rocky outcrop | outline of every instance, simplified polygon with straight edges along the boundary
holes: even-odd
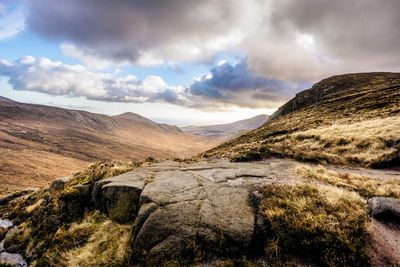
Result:
[[[66,177],[58,178],[52,181],[51,185],[50,183],[49,191],[53,193],[53,192],[65,190],[63,189],[65,188],[69,185],[71,177],[69,176]]]
[[[93,190],[92,195],[95,207],[99,210],[107,214],[113,220],[123,223],[133,221],[136,216],[138,209],[140,195],[144,187],[146,182],[151,177],[151,173],[145,171],[137,173],[135,172],[126,173],[108,180],[103,180],[96,183]]]
[[[27,188],[16,192],[11,194],[5,195],[7,196],[0,197],[0,205],[4,205],[11,202],[16,199],[26,196],[31,193],[36,191],[40,188],[35,188],[31,187],[33,188]]]
[[[250,196],[255,189],[265,184],[290,182],[287,177],[295,177],[295,163],[275,161],[255,163],[205,162],[187,165],[174,162],[166,162],[142,168],[110,179],[97,182],[94,187],[92,195],[96,208],[106,213],[111,218],[119,222],[134,222],[134,231],[131,243],[134,250],[134,258],[138,261],[151,265],[157,264],[168,259],[181,258],[208,258],[219,255],[237,257],[256,250],[256,236],[259,230],[256,220],[257,202],[253,201]]]
[[[17,227],[14,227],[14,225],[11,221],[7,220],[0,220],[0,241],[1,239],[0,246],[0,266],[28,267],[27,263],[23,257],[23,256],[17,253],[12,253],[17,251],[20,247],[19,245],[14,243],[13,239],[20,233]]]
[[[269,120],[275,120],[285,115],[320,102],[321,102],[338,97],[343,90],[356,90],[362,88],[377,87],[375,88],[385,87],[389,87],[393,85],[391,82],[395,82],[400,80],[400,73],[357,73],[355,74],[348,74],[333,76],[325,79],[313,85],[312,88],[303,91],[299,93],[293,98],[281,107],[269,117]]]
[[[399,200],[395,198],[383,197],[374,197],[368,200],[368,202],[370,209],[371,215],[375,218],[385,220],[396,221],[400,222],[400,202]]]

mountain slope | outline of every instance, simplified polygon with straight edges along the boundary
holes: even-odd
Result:
[[[321,81],[308,90],[300,93],[281,108],[263,126],[236,139],[227,142],[200,155],[207,158],[227,157],[233,160],[245,160],[260,159],[272,154],[283,156],[292,157],[299,160],[326,163],[361,165],[373,167],[379,167],[400,166],[400,73],[361,73],[335,76]]]
[[[0,101],[9,102],[16,102],[12,100],[4,97],[0,96]]]
[[[28,186],[42,186],[55,177],[67,175],[86,166],[91,162],[110,159],[123,160],[129,160],[133,159],[142,160],[148,157],[162,158],[191,156],[216,145],[217,141],[183,132],[177,127],[163,124],[159,124],[133,113],[109,117],[109,116],[82,111],[70,110],[46,106],[0,101],[0,151],[2,159],[0,163],[0,176],[1,182],[0,191],[6,188],[10,190]]]
[[[181,127],[182,130],[200,136],[216,138],[225,138],[233,136],[237,134],[242,131],[248,130],[252,130],[257,128],[264,124],[267,120],[269,116],[267,115],[259,115],[248,119],[237,121],[232,123],[216,125],[202,126],[191,126]]]

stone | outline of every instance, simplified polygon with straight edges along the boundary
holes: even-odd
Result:
[[[0,220],[0,240],[3,240],[9,228],[13,227],[13,223],[11,221],[7,220]]]
[[[385,220],[396,221],[400,222],[400,202],[399,200],[395,198],[385,197],[374,197],[368,200],[368,202],[370,209],[371,215],[375,218]]]
[[[31,188],[26,188],[20,191],[15,192],[2,197],[0,197],[0,205],[4,205],[9,203],[14,200],[25,196],[38,190],[40,189],[35,187],[29,187]]]
[[[1,219],[0,222],[0,228],[3,228],[8,229],[12,227],[13,227],[13,223],[11,221],[7,220],[5,220]]]
[[[49,189],[51,193],[64,190],[69,184],[71,179],[71,177],[69,176],[66,177],[58,178],[52,181],[52,183],[50,185]]]
[[[295,164],[282,163],[278,162],[272,167],[270,162],[258,163],[232,163],[228,161],[188,163],[166,162],[145,166],[113,178],[99,181],[95,183],[92,193],[92,198],[96,208],[105,213],[112,219],[121,223],[134,223],[134,228],[131,243],[134,253],[133,257],[137,263],[151,266],[158,265],[169,259],[198,259],[211,260],[217,257],[225,257],[240,258],[244,255],[250,254],[258,249],[262,249],[255,236],[264,232],[262,216],[258,215],[258,206],[262,197],[254,193],[257,189],[266,184],[276,183],[278,179],[287,182],[296,179]],[[282,174],[286,174],[286,178],[282,178]]]
[[[19,241],[22,233],[22,231],[16,227],[12,227],[7,233],[4,239],[4,244],[3,242],[4,249],[8,252],[15,253],[20,251],[22,247],[22,246]]]
[[[133,222],[137,214],[139,207],[139,199],[145,184],[145,180],[151,181],[151,174],[144,172],[145,173],[134,172],[130,172],[113,178],[96,182],[92,194],[92,198],[96,208],[105,213],[112,219],[121,223]]]
[[[8,265],[16,267],[27,267],[28,265],[27,263],[22,256],[22,255],[14,253],[2,252],[0,254],[0,265]]]

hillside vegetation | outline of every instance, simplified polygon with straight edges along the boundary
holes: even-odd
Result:
[[[400,159],[400,73],[362,73],[360,74],[348,74],[336,76],[323,80],[315,85],[310,89],[299,94],[276,112],[263,126],[236,139],[227,142],[200,155],[206,158],[217,158],[224,157],[236,161],[258,160],[271,155],[290,157],[298,160],[310,162],[351,165],[359,165],[371,167],[382,167],[399,166]]]

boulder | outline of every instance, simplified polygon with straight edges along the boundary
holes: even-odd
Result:
[[[399,200],[395,198],[383,197],[374,197],[368,200],[368,202],[370,209],[371,215],[375,218],[385,220],[397,221],[400,222],[400,202]]]
[[[245,163],[231,163],[226,161],[201,163],[164,168],[152,166],[146,169],[153,171],[151,182],[145,185],[140,197],[140,208],[134,224],[134,232],[132,244],[135,253],[134,258],[140,262],[152,265],[156,265],[168,259],[202,259],[207,261],[219,256],[241,257],[243,255],[253,253],[259,244],[255,242],[255,235],[263,230],[259,230],[265,222],[260,219],[256,222],[257,214],[257,206],[250,197],[251,192],[265,184],[276,182],[277,174],[269,164]],[[293,174],[294,166],[285,165],[284,168],[288,173]],[[278,162],[276,167],[280,168]]]
[[[5,220],[1,219],[0,222],[0,228],[8,229],[12,227],[13,227],[13,223],[11,221],[7,220]]]
[[[131,243],[134,253],[133,257],[137,263],[151,266],[158,265],[167,260],[202,259],[206,261],[212,260],[216,257],[225,257],[240,258],[244,255],[253,253],[259,244],[255,242],[254,236],[259,232],[263,222],[257,219],[257,208],[250,197],[251,192],[263,185],[286,179],[278,176],[276,169],[282,168],[287,177],[295,178],[295,165],[282,165],[278,162],[273,168],[270,163],[232,163],[228,161],[204,162],[192,164],[186,164],[171,162],[165,162],[142,167],[116,177],[96,182],[92,192],[92,198],[96,208],[105,213],[112,219],[121,223],[134,223],[134,229]]]
[[[51,193],[64,190],[69,184],[70,182],[71,177],[69,176],[66,177],[58,178],[52,181],[52,183],[50,185],[49,189]]]
[[[21,267],[27,267],[28,265],[27,263],[22,256],[23,255],[11,253],[6,252],[2,252],[1,254],[0,252],[0,265],[8,266]]]
[[[31,187],[30,188],[26,188],[20,191],[15,192],[2,197],[0,197],[0,205],[4,205],[9,203],[16,199],[23,197],[29,194],[38,190],[39,190],[39,188]]]
[[[12,227],[7,233],[4,239],[4,244],[3,242],[4,249],[8,252],[15,253],[20,251],[22,247],[22,245],[20,241],[22,233],[22,231],[16,227]]]
[[[151,173],[145,172],[129,172],[113,178],[96,182],[92,194],[92,198],[96,208],[105,213],[112,219],[121,223],[133,222],[137,214],[139,206],[139,199],[146,182],[151,181]]]

